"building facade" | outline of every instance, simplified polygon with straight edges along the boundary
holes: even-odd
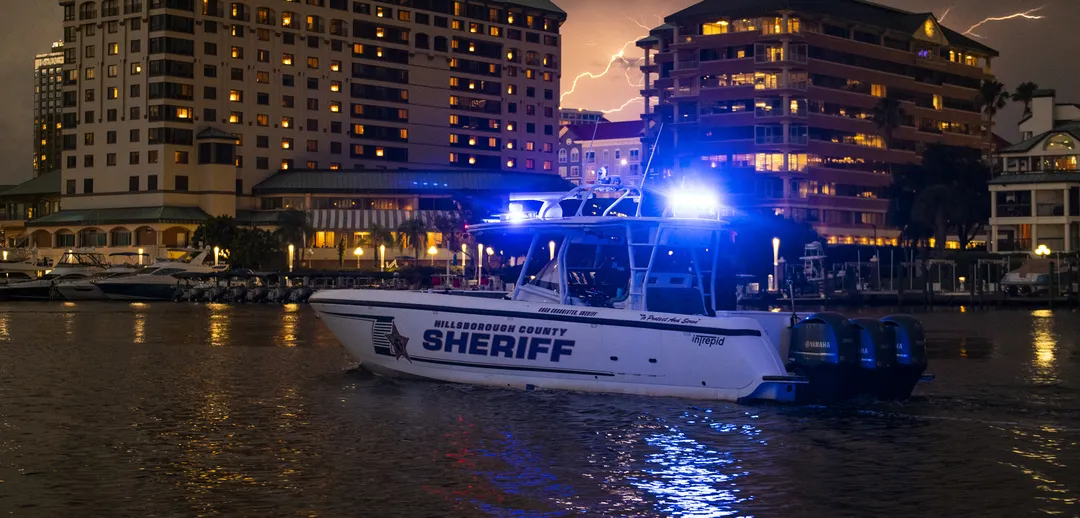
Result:
[[[641,148],[644,126],[639,120],[626,122],[604,123],[565,126],[560,129],[557,159],[559,175],[576,184],[595,182],[600,171],[605,171],[608,176],[618,176],[625,185],[640,185],[644,163]]]
[[[897,233],[884,228],[888,201],[883,197],[894,165],[917,163],[922,147],[931,142],[986,148],[981,112],[975,100],[980,82],[990,77],[990,61],[998,52],[939,24],[933,15],[912,13],[858,0],[706,0],[672,15],[636,45],[645,50],[645,119],[649,125],[645,149],[658,145],[653,173],[661,175],[695,174],[719,180],[726,199],[740,208],[776,214],[810,223],[832,243],[888,244]],[[900,101],[900,123],[888,133],[874,121],[873,111],[885,96]]]
[[[990,248],[993,252],[1031,254],[1042,245],[1052,252],[1075,252],[1080,250],[1080,145],[1080,104],[1058,103],[1053,89],[1036,91],[1028,114],[1019,122],[1022,142],[998,150],[1001,173],[990,182],[991,201]]]
[[[62,104],[63,65],[64,61],[63,42],[55,42],[50,52],[35,55],[34,132],[35,151],[34,158],[34,175],[37,176],[44,172],[61,170],[62,149],[61,144],[62,128],[61,124]]]
[[[600,122],[609,122],[604,116],[604,112],[598,111],[586,110],[578,108],[559,108],[559,125],[564,126],[574,124],[594,124]]]
[[[122,208],[156,208],[158,213],[202,217],[259,209],[261,203],[251,188],[278,171],[368,169],[446,169],[466,171],[554,171],[561,44],[559,29],[566,14],[548,0],[528,0],[375,2],[340,0],[281,1],[277,0],[60,0],[64,16],[62,212],[35,223],[52,232],[103,220],[103,212]],[[190,233],[197,222],[176,221]]]

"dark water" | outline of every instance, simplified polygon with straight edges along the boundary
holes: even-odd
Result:
[[[348,370],[353,364],[308,307],[285,307],[31,303],[0,305],[0,513],[16,516],[778,516],[1077,516],[1080,512],[1080,314],[1061,311],[924,314],[931,336],[931,367],[939,381],[919,388],[916,399],[904,404],[871,403],[840,408],[806,408],[560,393],[525,393],[416,382],[388,382]]]

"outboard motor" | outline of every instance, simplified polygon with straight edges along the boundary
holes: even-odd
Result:
[[[832,402],[845,400],[852,395],[852,387],[858,366],[858,354],[853,326],[844,316],[834,313],[817,313],[796,324],[792,330],[792,342],[789,350],[788,369],[799,375],[807,377],[809,381],[808,390],[797,397],[801,400],[807,400],[815,402]]]
[[[906,315],[887,316],[881,320],[884,325],[893,329],[895,340],[895,365],[890,369],[889,384],[889,399],[902,400],[908,398],[926,370],[928,364],[927,360],[924,328],[916,318]]]
[[[862,395],[870,395],[880,399],[891,399],[890,379],[896,358],[896,342],[894,328],[881,321],[869,318],[851,319],[855,331],[858,351],[858,367],[855,378],[854,393]]]

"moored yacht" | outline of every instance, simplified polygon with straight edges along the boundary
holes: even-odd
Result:
[[[134,273],[140,270],[144,265],[148,265],[152,259],[148,254],[132,252],[109,253],[109,267],[102,272],[90,277],[66,281],[62,280],[55,285],[55,290],[61,299],[72,301],[79,300],[107,300],[107,296],[95,283],[115,276]]]
[[[134,273],[117,275],[93,282],[110,300],[150,301],[157,300],[174,300],[178,293],[180,280],[176,274],[189,273],[212,273],[216,270],[212,263],[212,253],[207,250],[191,251],[176,259],[161,260]]]
[[[0,287],[0,299],[9,300],[47,300],[60,297],[55,289],[58,284],[64,282],[72,282],[88,278],[106,270],[106,265],[103,254],[98,252],[81,250],[70,250],[65,252],[52,268],[42,277],[38,279],[16,282]]]
[[[498,221],[469,228],[487,242],[527,242],[528,248],[517,284],[506,301],[428,293],[363,290],[317,291],[309,300],[320,317],[354,357],[375,374],[524,389],[555,389],[739,401],[758,400],[837,400],[868,392],[888,398],[906,398],[926,369],[923,340],[918,323],[901,317],[859,324],[834,314],[812,315],[802,320],[793,314],[733,310],[725,302],[735,294],[722,293],[722,258],[734,245],[734,235],[718,213],[718,203],[698,193],[676,199],[674,194],[652,215],[642,216],[644,192],[640,188],[601,184],[578,187],[568,193],[538,197],[543,207],[528,215],[519,204]],[[859,385],[861,379],[886,380],[878,385]],[[873,371],[867,378],[859,378],[859,369]]]

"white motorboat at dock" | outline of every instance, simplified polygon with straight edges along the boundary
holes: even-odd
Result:
[[[383,375],[525,389],[554,389],[727,400],[834,401],[865,393],[889,399],[906,399],[926,369],[924,341],[919,323],[907,317],[852,321],[832,313],[799,318],[793,314],[734,310],[734,292],[727,294],[721,256],[735,247],[733,234],[718,216],[718,204],[706,196],[669,194],[660,214],[642,216],[644,192],[640,188],[601,184],[581,186],[569,192],[532,198],[543,206],[532,215],[517,203],[499,221],[470,228],[488,242],[515,239],[529,243],[519,280],[506,301],[429,293],[364,290],[336,290],[315,292],[309,302],[346,349],[371,371]],[[534,277],[528,274],[538,264],[545,264]]]
[[[47,300],[58,297],[54,288],[61,282],[72,282],[92,277],[106,270],[107,266],[104,255],[91,249],[76,249],[65,252],[52,268],[45,269],[45,273],[41,278],[19,282],[14,282],[0,287],[0,300]]]

